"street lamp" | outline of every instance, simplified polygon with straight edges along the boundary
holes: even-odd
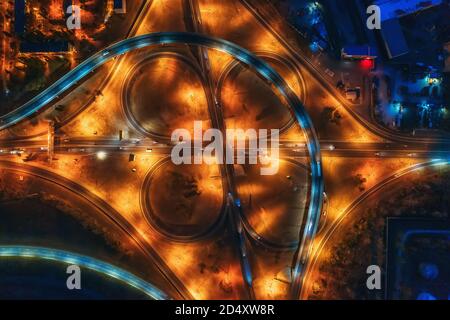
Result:
[[[105,160],[107,157],[107,153],[103,151],[98,151],[96,155],[98,160]]]

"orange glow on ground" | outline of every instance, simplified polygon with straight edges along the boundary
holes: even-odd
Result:
[[[62,8],[63,8],[62,2],[64,1],[60,0],[51,0],[49,8],[49,18],[52,20],[58,20],[63,19],[64,15]]]

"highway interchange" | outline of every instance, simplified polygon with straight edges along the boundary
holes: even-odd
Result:
[[[262,76],[273,83],[278,90],[286,99],[305,134],[307,140],[306,144],[311,161],[311,175],[312,185],[310,193],[310,204],[306,231],[302,236],[302,240],[297,255],[297,260],[294,273],[294,279],[299,279],[303,266],[307,259],[308,251],[303,249],[309,247],[315,233],[320,216],[323,192],[323,182],[321,170],[321,163],[320,147],[311,120],[298,97],[289,87],[277,72],[266,63],[246,50],[225,40],[210,37],[198,34],[188,33],[155,33],[127,39],[112,45],[87,59],[56,82],[25,104],[4,116],[0,117],[0,130],[4,130],[37,112],[75,85],[91,72],[115,57],[140,48],[156,45],[179,43],[209,47],[229,54],[243,63],[250,66]],[[244,274],[248,275],[250,273],[244,247],[240,249],[244,267]],[[295,286],[299,286],[299,280],[295,280]],[[241,247],[244,243],[240,239]],[[252,278],[247,275],[247,279]]]
[[[301,297],[305,275],[315,262],[312,252],[312,242],[319,227],[324,194],[324,184],[322,170],[322,157],[395,158],[432,159],[394,174],[367,191],[348,208],[349,212],[371,194],[380,190],[394,180],[419,168],[448,164],[450,144],[449,140],[412,137],[395,133],[380,127],[366,120],[352,109],[336,90],[316,69],[310,61],[291,48],[289,44],[272,28],[259,12],[250,6],[246,1],[241,1],[251,10],[261,23],[265,24],[293,55],[295,66],[285,59],[269,52],[252,53],[228,41],[197,33],[179,32],[166,32],[146,34],[120,41],[96,53],[31,100],[10,113],[0,117],[0,130],[5,130],[37,114],[82,82],[84,78],[109,61],[134,50],[151,46],[162,46],[176,44],[186,44],[201,47],[202,69],[206,74],[208,70],[208,59],[205,48],[213,49],[229,54],[245,65],[249,66],[272,84],[287,101],[296,120],[305,133],[306,141],[280,141],[280,158],[297,158],[310,157],[309,169],[311,176],[311,181],[307,219],[300,235],[293,266],[292,297],[296,298]],[[343,104],[353,117],[369,131],[384,139],[384,142],[373,142],[363,143],[340,141],[319,141],[312,122],[305,109],[302,102],[278,73],[258,56],[282,60],[292,69],[299,65],[312,71],[326,89]],[[171,145],[154,141],[146,137],[132,141],[120,141],[116,139],[83,138],[69,137],[55,146],[55,154],[95,154],[99,151],[124,154],[143,152],[151,148],[152,154],[166,156],[170,154]],[[232,168],[224,167],[223,172],[227,178],[229,194],[227,198],[230,215],[231,226],[235,233],[236,246],[240,253],[242,273],[248,287],[250,298],[255,298],[252,288],[251,267],[247,257],[249,250],[246,246],[245,236],[265,246],[265,240],[245,223],[244,216],[232,177]],[[192,298],[191,294],[150,247],[144,244],[133,226],[100,199],[93,199],[94,205],[104,207],[104,211],[143,247],[162,272],[184,298]],[[24,139],[0,141],[0,155],[9,155],[13,152],[43,152],[47,146],[47,139]],[[219,96],[207,76],[204,87],[209,88],[209,108],[214,126],[223,130],[225,125],[221,114],[213,101]],[[88,192],[74,182],[64,180],[60,182],[68,189],[92,197]],[[326,237],[320,244],[323,248],[327,239],[339,225],[340,220],[327,225],[320,225],[325,231]],[[27,165],[12,164],[2,160],[1,166],[19,170],[26,170]],[[195,21],[199,21],[196,1],[189,1]],[[52,174],[34,168],[29,171],[47,178]],[[168,298],[163,294],[158,292],[151,298]],[[135,283],[136,279],[121,277],[127,283]],[[201,22],[196,27],[196,31],[201,32]],[[52,179],[61,181],[61,177],[53,175]],[[344,220],[345,214],[338,218]]]

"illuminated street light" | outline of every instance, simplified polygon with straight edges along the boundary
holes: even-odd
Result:
[[[97,151],[96,157],[97,155],[97,159],[101,160],[105,160],[107,157],[107,153],[103,151],[99,151],[98,153]]]

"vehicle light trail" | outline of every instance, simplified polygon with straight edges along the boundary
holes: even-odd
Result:
[[[311,244],[317,230],[322,206],[324,184],[322,174],[320,145],[310,117],[306,111],[303,104],[286,82],[274,69],[256,55],[229,41],[195,33],[181,32],[162,32],[142,35],[120,41],[96,53],[69,72],[45,90],[20,107],[0,118],[0,130],[5,129],[42,110],[47,104],[56,99],[67,90],[72,87],[86,75],[117,56],[137,49],[156,45],[177,43],[182,44],[202,46],[220,51],[228,54],[251,67],[274,86],[285,99],[305,134],[307,147],[310,158],[311,178],[310,203],[305,225],[309,227],[300,236],[299,245],[295,254],[293,269],[292,296],[298,297],[302,281],[303,271],[307,263]]]
[[[89,257],[65,251],[42,247],[24,246],[0,246],[0,257],[34,258],[55,261],[68,264],[74,264],[100,273],[119,280],[141,291],[153,299],[158,300],[167,300],[171,298],[154,286],[129,272],[105,262]]]

